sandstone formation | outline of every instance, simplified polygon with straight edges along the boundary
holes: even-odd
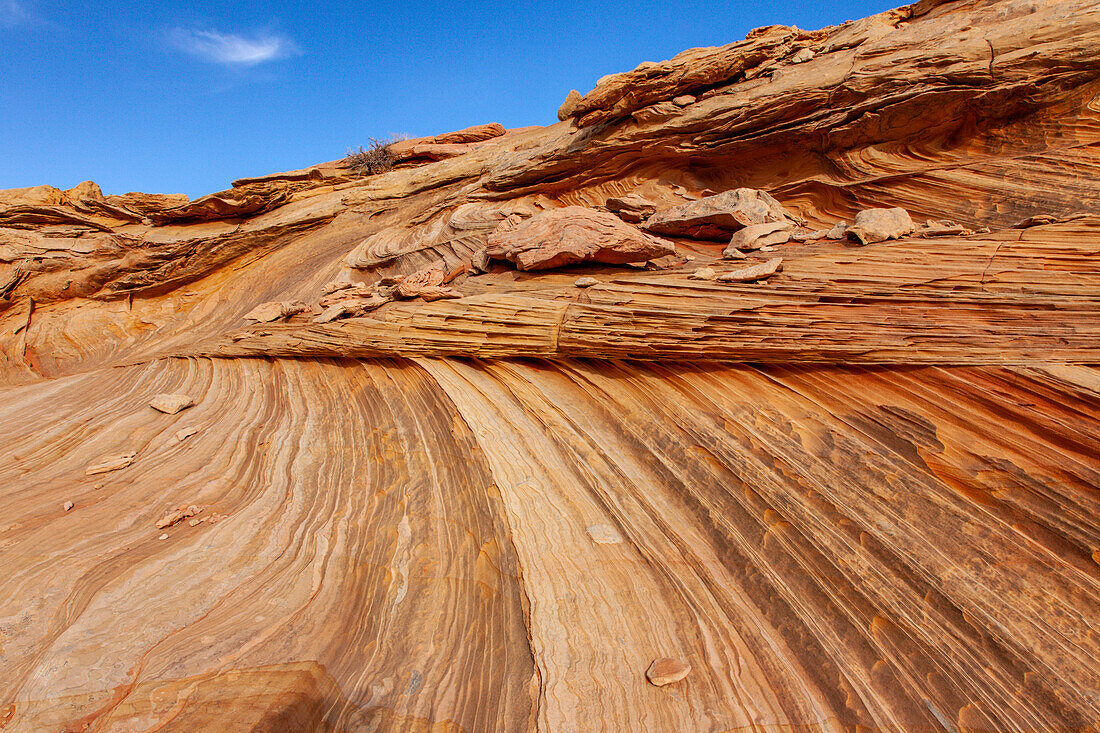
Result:
[[[239,181],[210,197],[106,196],[93,185],[0,191],[0,731],[509,731],[1088,732],[1100,723],[1100,107],[1100,8],[1091,0],[930,0],[817,32],[772,25],[722,48],[696,49],[607,78],[563,104],[560,124],[444,137],[454,155],[409,157],[380,175],[354,175],[338,161]],[[912,233],[855,247],[846,227],[863,210],[896,208],[925,225]],[[735,230],[781,220],[798,225],[776,252],[721,258]],[[612,243],[651,243],[663,220],[668,244],[627,265],[574,256]],[[311,310],[269,322],[244,320],[258,305],[301,302]],[[158,394],[187,395],[195,405],[172,415],[148,406]],[[648,201],[655,211],[632,223],[610,201]]]

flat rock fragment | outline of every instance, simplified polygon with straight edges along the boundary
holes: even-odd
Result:
[[[169,527],[187,518],[195,516],[203,511],[204,507],[197,505],[181,505],[165,513],[163,517],[156,522],[156,528],[161,529]]]
[[[130,465],[136,459],[136,453],[131,452],[105,456],[93,463],[87,466],[85,470],[85,475],[94,475],[122,469]]]
[[[149,403],[152,408],[160,412],[167,414],[175,414],[195,404],[193,398],[186,394],[170,393],[163,393],[155,396]]]
[[[586,532],[594,544],[619,544],[623,541],[622,537],[619,533],[613,526],[605,524],[598,524],[587,526]]]
[[[780,269],[782,262],[782,257],[776,257],[757,265],[721,274],[716,277],[717,281],[725,283],[738,282],[750,282],[763,279],[769,277],[774,274]]]
[[[654,660],[646,671],[646,677],[650,684],[660,687],[676,683],[686,678],[691,671],[691,666],[685,662],[675,658],[663,657]]]
[[[657,211],[656,204],[636,193],[632,193],[619,197],[611,197],[606,200],[605,207],[624,221],[636,224],[643,221]]]
[[[587,288],[599,284],[600,281],[596,278],[587,276],[576,279],[574,286],[578,288]]]
[[[729,243],[722,255],[727,258],[736,257],[730,251],[740,252],[756,250],[772,245],[782,244],[790,240],[793,223],[789,220],[784,220],[760,224],[755,224],[744,227],[733,234]]]

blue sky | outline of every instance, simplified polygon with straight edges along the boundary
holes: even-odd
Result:
[[[571,88],[587,93],[601,76],[670,57],[688,47],[720,45],[741,39],[751,28],[780,22],[812,29],[885,10],[898,3],[879,0],[777,0],[706,2],[462,2],[346,3],[158,1],[83,2],[38,0],[0,0],[0,189],[45,184],[66,188],[91,178],[108,193],[139,191],[199,195],[227,188],[234,178],[287,170],[341,157],[350,148],[390,134],[429,135],[495,120],[509,127],[556,123],[556,109]]]

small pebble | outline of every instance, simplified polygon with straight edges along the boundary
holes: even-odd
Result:
[[[160,540],[167,540],[169,536],[167,533],[165,533],[160,535],[157,539]]]

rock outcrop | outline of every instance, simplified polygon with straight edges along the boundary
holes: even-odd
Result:
[[[774,25],[722,48],[697,49],[600,80],[590,93],[569,95],[559,123],[539,129],[462,131],[412,145],[455,146],[461,155],[412,155],[381,175],[352,175],[338,162],[236,181],[232,189],[197,199],[43,187],[0,192],[0,726],[2,731],[242,730],[657,731],[1094,731],[1100,723],[1100,570],[1100,144],[1100,7],[1092,0],[931,0],[815,32]],[[868,209],[896,209],[928,225],[856,246]],[[781,220],[796,224],[788,241],[722,258],[736,231]],[[149,407],[164,393],[195,403],[178,413]],[[244,316],[274,302],[277,320],[251,323]],[[281,303],[309,306],[286,318]]]

